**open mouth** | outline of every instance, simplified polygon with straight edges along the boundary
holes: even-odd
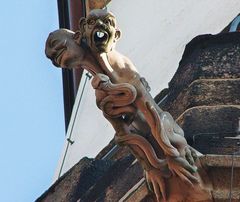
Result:
[[[108,37],[109,37],[108,33],[104,31],[96,31],[94,35],[94,42],[97,44],[104,44],[108,41]]]
[[[58,51],[55,57],[55,61],[59,66],[61,63],[62,57],[65,50],[65,48],[63,48],[59,50]]]

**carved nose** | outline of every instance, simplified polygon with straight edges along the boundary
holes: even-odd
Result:
[[[99,19],[98,19],[96,23],[99,25],[103,25],[103,21]]]

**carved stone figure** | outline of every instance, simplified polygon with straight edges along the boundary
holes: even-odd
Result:
[[[148,90],[145,80],[141,78],[132,62],[126,57],[115,50],[115,45],[121,35],[120,31],[116,26],[116,20],[113,14],[103,10],[98,9],[91,11],[87,17],[80,19],[79,30],[75,33],[68,30],[60,29],[50,34],[46,43],[46,54],[52,61],[54,65],[64,68],[83,68],[90,72],[94,77],[92,81],[93,88],[96,89],[96,98],[98,107],[102,110],[105,117],[112,125],[116,132],[115,138],[117,143],[128,146],[144,168],[146,175],[147,182],[156,195],[158,202],[162,196],[166,201],[169,187],[166,187],[166,180],[172,176],[175,175],[185,183],[193,186],[198,180],[194,173],[197,169],[194,165],[195,153],[188,145],[183,135],[183,131],[173,119],[171,115],[167,112],[162,111],[154,101]],[[152,145],[146,139],[135,131],[131,131],[130,122],[136,125],[138,130],[142,130],[141,124],[147,125],[158,144],[164,155],[160,159],[157,155]]]
[[[65,29],[59,29],[49,34],[49,36],[46,42],[45,52],[46,56],[50,59],[55,66],[65,68],[81,68],[85,69],[91,73],[91,74],[95,75],[98,73],[102,73],[101,69],[98,64],[95,60],[87,46],[84,46],[84,44],[81,46],[78,45],[75,40],[77,35],[73,32],[69,30]]]

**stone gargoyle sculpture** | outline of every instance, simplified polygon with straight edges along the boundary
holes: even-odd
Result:
[[[183,131],[173,119],[169,113],[161,110],[155,102],[149,92],[149,88],[145,79],[141,77],[133,63],[126,57],[115,50],[115,45],[122,34],[116,25],[116,20],[113,14],[104,9],[97,9],[91,11],[86,18],[81,18],[79,22],[79,30],[75,32],[69,30],[63,29],[56,30],[50,34],[46,42],[46,47],[45,51],[48,58],[51,59],[54,65],[63,68],[83,68],[90,72],[93,76],[92,85],[95,90],[97,105],[102,111],[104,116],[111,124],[116,131],[115,138],[116,142],[121,145],[127,145],[143,167],[149,188],[154,192],[158,201],[162,200],[167,201],[169,197],[169,183],[166,181],[174,176],[184,183],[190,186],[197,184],[199,180],[196,174],[197,169],[195,165],[196,154],[186,142]],[[162,155],[157,155],[156,149],[152,145],[142,134],[146,134],[150,131],[158,145],[157,149],[162,151]]]

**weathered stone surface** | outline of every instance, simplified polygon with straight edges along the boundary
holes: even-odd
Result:
[[[172,79],[169,84],[169,97],[173,100],[177,97],[179,93],[189,86],[194,80],[201,79],[217,79],[222,78],[226,79],[231,78],[240,78],[240,33],[223,33],[225,34],[211,35],[206,35],[198,36],[195,38],[187,45],[177,71]]]
[[[240,156],[234,156],[234,158],[229,155],[208,155],[199,157],[198,166],[199,170],[198,171],[201,178],[201,184],[206,184],[205,188],[211,195],[210,199],[205,199],[201,196],[193,198],[190,197],[191,193],[192,195],[196,194],[189,185],[183,184],[180,185],[177,178],[173,179],[176,186],[175,192],[173,194],[169,195],[168,202],[229,202],[231,197],[232,202],[236,202],[240,201]],[[146,202],[156,202],[156,200],[152,194],[148,190],[145,181],[141,181],[141,184],[137,184],[135,189],[131,189],[127,194],[120,202],[129,202],[137,201]],[[189,193],[189,197],[187,194],[185,199],[182,198],[186,192]],[[179,188],[185,191],[181,193],[178,193]],[[232,172],[232,164],[234,168],[233,171],[233,178],[231,178]],[[231,194],[230,196],[230,189],[232,183],[232,187]]]
[[[196,137],[195,138],[192,146],[197,150],[204,154],[232,154],[239,151],[240,149],[240,137],[238,138],[225,138],[215,134],[212,134],[208,135],[200,135]]]
[[[176,99],[172,102],[166,101],[163,107],[161,107],[165,110],[170,112],[173,116],[175,118],[179,117],[184,111],[190,108],[198,106],[203,106],[226,105],[240,105],[240,79],[198,79],[191,83],[189,87],[180,93]]]
[[[111,167],[112,163],[111,161],[100,160],[96,160],[90,159],[85,157],[77,164],[52,185],[45,193],[36,200],[36,202],[76,202],[78,198],[82,196],[92,185],[98,181],[103,174]]]
[[[119,202],[123,202],[140,201],[146,201],[146,198],[148,198],[148,202],[152,201],[154,202],[156,199],[154,195],[155,194],[149,194],[149,190],[148,190],[145,178],[142,178],[139,182],[132,187],[119,201]]]
[[[239,33],[226,33],[228,34],[210,35],[205,35],[199,36],[194,39],[187,45],[181,62],[178,69],[170,83],[168,91],[161,92],[155,99],[161,100],[160,105],[164,111],[169,111],[182,127],[188,140],[187,142],[203,153],[230,154],[239,149],[239,140],[235,139],[224,139],[225,136],[236,136],[239,125],[240,87],[240,42]]]
[[[221,136],[219,137],[224,137],[228,136],[232,137],[236,136],[239,125],[240,110],[240,106],[236,105],[237,106],[231,105],[221,105],[217,106],[204,106],[191,108],[185,111],[177,120],[179,124],[183,129],[185,133],[185,136],[191,144],[195,138],[200,135],[207,135],[211,134]]]
[[[118,160],[106,174],[93,186],[87,191],[85,195],[80,198],[80,201],[88,202],[97,201],[108,201],[115,202],[119,201],[119,199],[123,197],[123,195],[137,183],[143,176],[143,172],[138,162],[133,163],[135,159],[132,155],[125,157],[124,159]]]
[[[231,197],[231,202],[238,202],[240,201],[239,192],[240,191],[234,190],[233,189],[231,196],[230,195],[229,190],[224,190],[226,191],[213,191],[213,193],[212,194],[215,201],[216,202],[229,202],[230,200]]]
[[[209,155],[201,157],[201,162],[205,169],[212,183],[213,189],[213,197],[216,202],[229,202],[231,197],[232,198],[232,202],[239,202],[240,200],[240,156],[222,155],[216,156],[218,155]],[[232,194],[230,197],[230,189],[232,192]],[[233,174],[233,178],[231,178],[232,173]],[[234,169],[232,171],[232,165]],[[231,186],[232,186],[232,190],[231,190]]]

